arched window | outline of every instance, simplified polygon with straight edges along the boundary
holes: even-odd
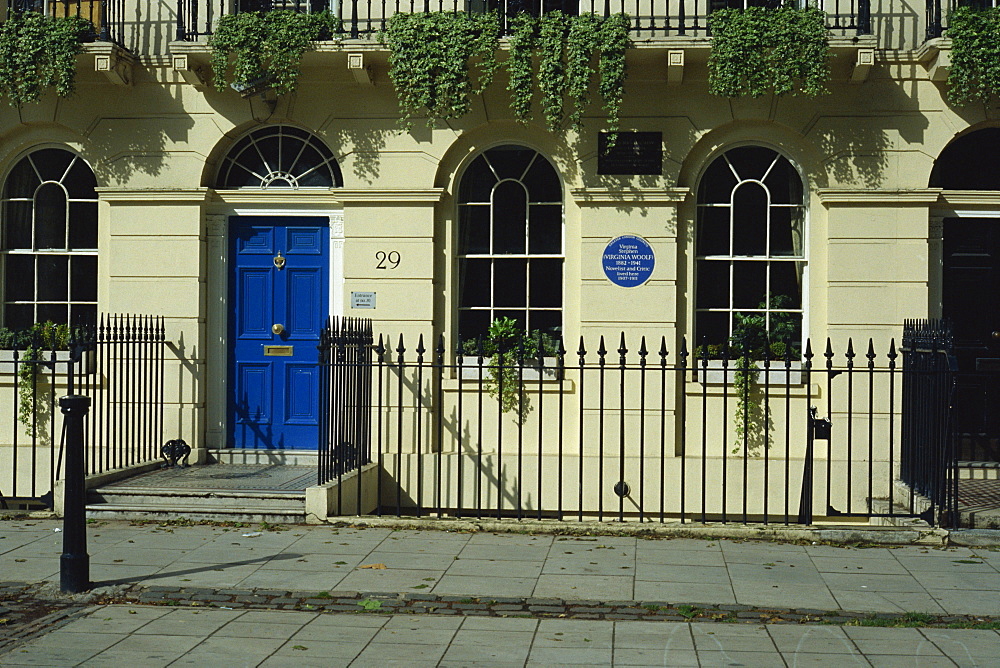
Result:
[[[805,268],[803,181],[789,160],[772,149],[756,146],[732,148],[714,160],[703,175],[699,188],[696,251],[695,335],[697,345],[724,345],[736,334],[756,333],[759,340],[752,346],[759,348],[765,331],[772,342],[783,342],[796,348],[801,344]]]
[[[935,162],[930,179],[930,187],[938,187],[948,190],[1000,190],[1000,166],[993,160],[982,160],[983,155],[996,155],[996,151],[1000,149],[1000,128],[984,128],[959,137],[950,143],[941,153]]]
[[[97,288],[97,250],[98,244],[96,180],[91,168],[78,156],[64,149],[48,148],[32,152],[17,162],[5,180],[3,192],[2,224],[0,228],[0,262],[2,266],[3,326],[12,329],[26,328],[37,322],[51,321],[62,324],[92,322],[96,316]]]
[[[561,184],[556,171],[548,160],[533,149],[516,145],[504,145],[487,150],[474,159],[462,176],[459,189],[458,234],[459,337],[466,340],[485,335],[491,322],[502,317],[514,318],[527,331],[539,330],[551,336],[561,336],[563,289],[563,213]]]
[[[222,189],[252,188],[257,189],[282,188],[322,188],[339,187],[344,184],[338,163],[329,148],[318,138],[306,131],[288,125],[278,125],[257,129],[237,142],[223,160],[216,187]]]

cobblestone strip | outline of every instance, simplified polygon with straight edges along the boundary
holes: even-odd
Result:
[[[39,596],[39,586],[18,583],[0,583],[0,655],[18,644],[66,623],[87,606],[69,598],[55,599]]]
[[[124,600],[153,605],[202,606],[232,609],[271,609],[309,611],[395,614],[400,613],[506,617],[559,618],[624,621],[629,620],[656,621],[708,621],[732,623],[783,624],[844,624],[873,619],[882,620],[887,625],[909,625],[925,627],[942,627],[955,624],[1000,625],[1000,617],[900,613],[867,613],[850,611],[759,607],[735,604],[683,603],[661,601],[612,601],[527,598],[452,596],[418,593],[336,591],[322,592],[296,592],[260,589],[251,591],[137,585],[124,594]]]

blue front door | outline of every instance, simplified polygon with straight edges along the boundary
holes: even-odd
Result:
[[[328,313],[329,287],[328,275],[329,237],[328,226],[317,224],[322,218],[231,216],[230,237],[229,339],[230,343],[229,420],[228,440],[231,447],[305,449],[317,447],[319,422],[319,373],[316,354],[320,331]]]

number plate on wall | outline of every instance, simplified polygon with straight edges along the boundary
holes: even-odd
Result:
[[[264,348],[264,356],[293,356],[293,346],[287,346],[265,345]]]

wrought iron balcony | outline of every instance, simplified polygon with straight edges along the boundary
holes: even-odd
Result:
[[[192,41],[212,34],[213,27],[220,17],[231,12],[265,11],[282,9],[303,12],[329,10],[342,18],[343,37],[356,38],[374,36],[384,29],[389,18],[395,13],[436,11],[481,13],[485,11],[498,11],[507,19],[521,12],[536,14],[558,9],[570,14],[593,13],[605,16],[622,11],[630,16],[632,36],[653,37],[679,36],[700,37],[708,35],[707,17],[711,11],[723,8],[762,4],[759,0],[453,0],[240,0],[234,3],[224,0],[210,0],[208,4],[198,0],[178,0],[177,40]],[[870,0],[817,0],[828,16],[828,26],[833,34],[851,36],[871,33]],[[777,0],[763,0],[763,4],[780,4]]]
[[[36,12],[58,18],[73,16],[79,16],[91,22],[94,27],[93,40],[110,42],[123,47],[125,12],[125,0],[11,0],[8,11],[25,12]]]

